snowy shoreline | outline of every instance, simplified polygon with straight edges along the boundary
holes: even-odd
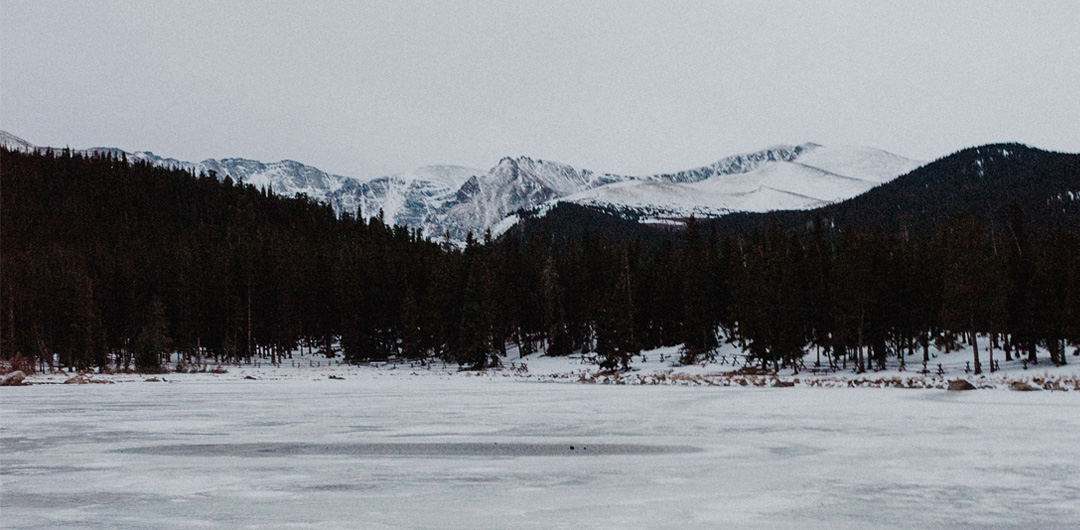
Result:
[[[734,387],[872,388],[948,389],[950,381],[965,380],[976,389],[1017,390],[1080,391],[1080,367],[1076,363],[1063,366],[1045,364],[1029,365],[1020,360],[1000,361],[1000,370],[976,375],[970,372],[970,351],[935,352],[926,374],[922,372],[922,362],[909,361],[903,370],[893,357],[886,369],[856,373],[853,369],[827,370],[827,364],[817,369],[812,362],[798,371],[789,368],[773,374],[751,366],[733,347],[716,354],[715,360],[691,365],[677,365],[678,347],[669,347],[644,352],[634,357],[629,371],[604,373],[583,354],[555,358],[540,354],[518,356],[512,351],[501,367],[479,371],[460,370],[456,365],[437,360],[417,361],[405,360],[351,364],[321,356],[298,353],[276,365],[263,361],[242,364],[208,363],[193,371],[175,371],[175,363],[171,363],[169,372],[154,374],[123,372],[57,371],[29,375],[22,385],[49,385],[66,383],[132,383],[137,382],[196,383],[257,382],[292,380],[326,380],[328,384],[340,384],[341,380],[392,377],[472,378],[503,381],[627,385],[656,385]]]

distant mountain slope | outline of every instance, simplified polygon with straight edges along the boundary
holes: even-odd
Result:
[[[999,230],[1006,230],[1008,210],[1014,203],[1024,210],[1032,233],[1046,235],[1063,228],[1074,229],[1080,225],[1080,154],[1050,152],[1018,144],[991,144],[963,150],[921,167],[888,183],[848,200],[813,210],[780,212],[768,215],[735,214],[715,221],[718,227],[742,233],[764,228],[773,219],[790,228],[800,228],[818,220],[837,230],[875,227],[885,231],[905,233],[914,236],[925,236],[951,216],[965,210],[973,214],[982,222]]]
[[[352,178],[328,196],[329,202],[340,212],[359,213],[367,218],[381,212],[387,223],[404,225],[414,228],[424,228],[427,235],[438,235],[442,233],[431,229],[428,219],[434,215],[440,207],[453,199],[458,190],[466,181],[483,171],[465,167],[443,165],[439,166],[426,166],[413,171],[364,181]]]
[[[211,159],[196,163],[161,157],[148,151],[130,153],[114,148],[90,148],[86,152],[106,153],[159,166],[227,177],[289,197],[299,193],[332,205],[336,211],[371,217],[381,213],[385,222],[423,229],[428,236],[447,236],[460,242],[470,232],[478,236],[490,228],[496,236],[518,221],[517,212],[532,210],[543,212],[562,201],[629,212],[642,219],[682,218],[691,215],[714,217],[730,213],[812,208],[852,197],[917,167],[920,163],[876,149],[861,147],[828,147],[810,143],[794,146],[775,146],[756,152],[726,157],[708,166],[678,172],[644,176],[629,176],[601,173],[528,157],[504,158],[488,171],[456,166],[426,166],[413,171],[368,180],[332,174],[291,160],[268,163],[239,158]],[[12,149],[31,150],[35,146],[4,132],[0,139]]]
[[[13,151],[31,151],[36,147],[23,139],[4,131],[0,131],[0,146]]]
[[[268,163],[240,158],[208,159],[201,162],[190,162],[159,156],[150,151],[129,152],[113,147],[94,147],[74,150],[85,154],[93,153],[146,162],[155,166],[183,170],[195,173],[216,174],[219,179],[230,177],[235,181],[242,182],[261,188],[271,188],[276,194],[292,197],[301,192],[318,201],[329,202],[332,193],[352,179],[344,176],[329,174],[314,167],[290,160]],[[48,148],[36,146],[9,133],[0,130],[0,144],[12,150],[29,151]]]
[[[566,202],[634,210],[645,217],[713,217],[739,211],[750,212],[812,208],[853,197],[919,166],[918,162],[876,149],[860,147],[827,147],[816,144],[804,144],[797,146],[777,146],[758,153],[730,157],[707,167],[674,174],[658,175],[582,192],[562,199]]]
[[[670,174],[659,174],[648,178],[652,180],[658,180],[675,183],[685,183],[702,181],[716,176],[749,173],[765,164],[777,162],[791,162],[798,158],[807,151],[820,147],[818,144],[809,143],[797,146],[782,145],[770,147],[758,152],[733,155],[720,160],[711,165]]]

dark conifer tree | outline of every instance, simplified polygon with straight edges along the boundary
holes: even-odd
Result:
[[[496,316],[494,275],[490,254],[490,247],[482,246],[470,239],[464,258],[466,263],[467,277],[463,294],[459,341],[456,348],[456,362],[471,369],[484,369],[499,364],[499,346],[496,336]]]
[[[1038,298],[1041,302],[1038,314],[1040,325],[1038,334],[1049,353],[1051,363],[1061,366],[1067,363],[1066,354],[1068,339],[1077,340],[1078,301],[1080,297],[1080,237],[1073,233],[1061,232],[1052,237],[1043,254],[1039,259],[1034,281]]]
[[[703,357],[709,356],[718,345],[716,333],[718,313],[714,303],[718,295],[715,288],[715,278],[709,252],[698,222],[692,216],[687,220],[683,264],[683,314],[681,330],[682,347],[680,360],[681,364],[693,364]]]
[[[608,370],[625,370],[629,368],[631,358],[641,352],[634,333],[634,307],[632,283],[628,258],[625,252],[620,252],[613,258],[614,274],[607,276],[614,282],[604,291],[606,295],[600,308],[596,327],[596,351],[601,369]]]
[[[1036,362],[1034,309],[1031,290],[1031,284],[1034,271],[1034,255],[1027,234],[1025,216],[1022,208],[1014,202],[1009,209],[1008,235],[1004,244],[1009,282],[1006,305],[1006,332],[1009,338],[1006,343],[1006,355],[1010,356],[1010,350],[1016,349],[1018,356],[1026,354],[1030,362]]]
[[[144,320],[134,341],[134,357],[136,369],[145,373],[155,373],[161,371],[162,359],[170,350],[170,341],[168,334],[164,303],[158,297],[154,297],[147,305],[144,314]]]
[[[995,284],[993,276],[992,248],[986,233],[971,213],[960,213],[944,226],[940,235],[944,283],[942,308],[944,324],[951,330],[968,334],[973,354],[973,371],[977,375],[982,373],[982,365],[979,354],[977,333],[986,329],[988,311],[994,302],[995,292],[1000,292],[1000,283]]]

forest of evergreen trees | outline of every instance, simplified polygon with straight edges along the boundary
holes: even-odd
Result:
[[[773,215],[746,232],[690,219],[685,230],[613,235],[610,228],[571,208],[552,213],[576,222],[575,235],[562,238],[541,230],[515,229],[498,240],[470,238],[464,248],[435,243],[418,231],[385,225],[377,214],[369,218],[337,217],[331,208],[303,197],[287,198],[212,175],[197,175],[104,156],[87,157],[67,151],[30,154],[0,150],[2,254],[0,356],[26,367],[58,362],[73,368],[159,370],[170,351],[191,360],[278,361],[300,346],[353,362],[399,356],[417,361],[437,357],[469,369],[498,365],[511,344],[525,353],[543,350],[552,355],[592,351],[604,369],[621,369],[642,349],[682,344],[682,362],[691,363],[711,355],[720,340],[734,341],[766,369],[792,365],[810,353],[816,362],[871,370],[912,355],[922,362],[931,343],[953,343],[960,336],[983,351],[990,345],[1007,360],[1021,355],[1034,363],[1038,346],[1051,352],[1049,361],[1060,365],[1080,342],[1080,227],[1033,227],[1027,204],[1017,201],[994,207],[993,218],[961,209],[913,232],[886,225],[854,224],[838,230],[835,219],[810,211],[795,224]],[[993,364],[975,353],[974,370],[991,371]]]

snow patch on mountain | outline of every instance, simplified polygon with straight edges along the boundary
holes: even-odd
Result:
[[[11,151],[18,151],[29,152],[34,150],[37,147],[19,137],[4,131],[0,131],[0,146],[1,146]]]
[[[735,155],[727,157],[711,165],[675,173],[654,175],[646,178],[650,180],[661,180],[676,183],[689,183],[702,181],[720,175],[727,175],[747,173],[755,170],[764,165],[769,163],[793,161],[804,153],[820,147],[818,144],[808,143],[797,146],[780,145],[770,147],[758,152]]]
[[[581,191],[620,181],[626,178],[608,174],[600,174],[559,163],[522,157],[512,158],[501,159],[496,166],[484,173],[473,176],[460,187],[449,201],[436,210],[425,220],[429,230],[439,234],[449,233],[451,239],[462,239],[470,232],[478,235],[489,229],[502,228],[499,223],[518,210],[535,208],[544,203]]]
[[[918,167],[924,163],[902,157],[879,149],[856,146],[820,146],[802,153],[794,162],[837,175],[869,181],[879,184],[887,182]]]
[[[365,217],[372,217],[382,213],[384,222],[424,229],[429,236],[443,234],[428,221],[441,206],[453,200],[460,188],[477,174],[484,174],[483,170],[457,166],[424,166],[411,172],[376,178],[364,181],[358,179],[347,182],[329,195],[329,201],[337,211]]]

